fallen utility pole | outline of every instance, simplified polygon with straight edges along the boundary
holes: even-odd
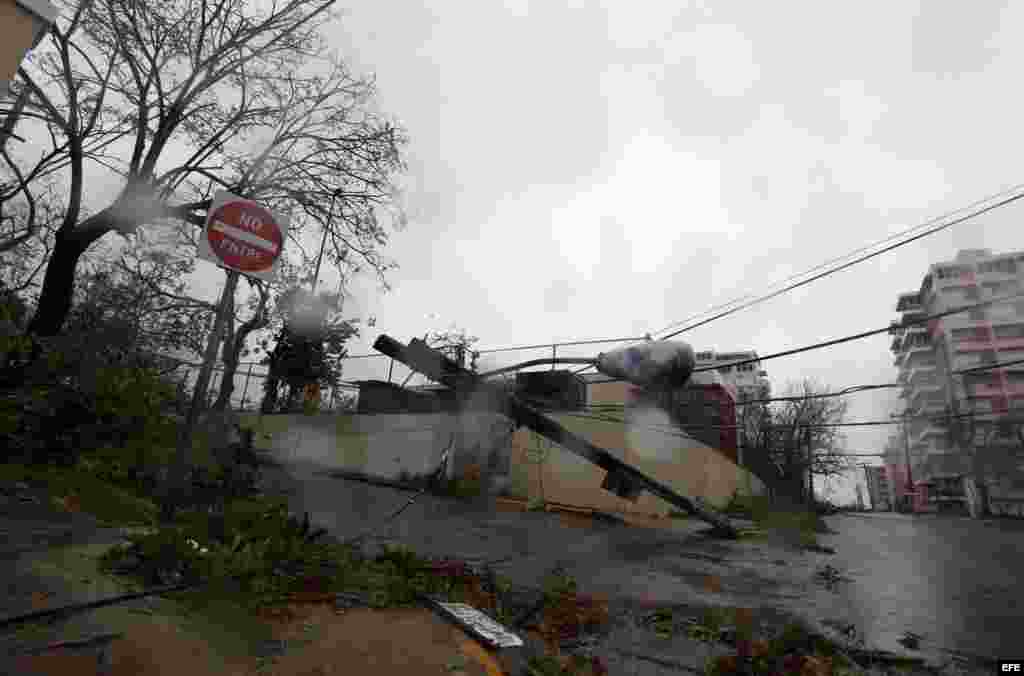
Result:
[[[494,407],[514,421],[517,426],[524,426],[557,444],[579,455],[608,472],[601,487],[625,499],[634,500],[645,490],[692,515],[712,525],[717,535],[732,538],[737,537],[737,531],[727,518],[702,505],[699,500],[686,497],[621,460],[608,451],[571,432],[554,420],[544,415],[498,385],[488,383],[429,346],[422,340],[414,339],[406,346],[386,335],[381,335],[374,343],[373,348],[421,373],[431,379],[453,389],[463,401],[471,395],[488,394],[493,400]]]

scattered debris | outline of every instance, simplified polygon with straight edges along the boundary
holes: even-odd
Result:
[[[523,642],[521,638],[514,634],[481,611],[466,604],[450,603],[441,602],[434,599],[424,598],[425,602],[442,616],[458,625],[476,640],[481,642],[491,648],[505,648],[522,646]]]
[[[701,669],[697,669],[690,665],[678,661],[636,652],[617,648],[611,649],[617,653],[624,656],[658,665],[666,668],[679,670],[703,675],[705,671]]]
[[[838,585],[842,582],[849,581],[849,578],[845,576],[836,568],[828,564],[817,570],[814,577],[823,586],[830,591],[837,591]]]
[[[908,649],[915,650],[919,650],[923,636],[907,630],[899,641],[902,646]]]

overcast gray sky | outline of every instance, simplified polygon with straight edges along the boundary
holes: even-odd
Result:
[[[713,2],[540,2],[350,2],[332,36],[352,66],[377,75],[380,108],[399,119],[409,131],[409,227],[394,236],[388,252],[402,267],[391,276],[394,291],[382,296],[370,279],[355,287],[350,312],[378,318],[352,351],[365,354],[380,331],[404,340],[454,323],[481,337],[480,348],[635,335],[665,326],[898,231],[1023,181],[1020,128],[1024,105],[1018,82],[1024,46],[1012,29],[1024,21],[1024,4],[1004,2]],[[998,251],[1021,248],[1022,208],[1012,206],[684,335],[698,349],[755,349],[763,354],[886,325],[893,318],[896,294],[917,288],[929,263],[952,258],[958,248],[988,247]],[[894,381],[888,336],[765,363],[776,392],[794,379],[816,378],[834,387]],[[896,400],[884,391],[851,396],[850,420],[886,418]],[[849,431],[850,449],[877,453],[888,431],[877,428]],[[386,376],[386,360],[366,360],[348,365],[346,378]],[[503,355],[496,365],[544,355],[534,352]]]

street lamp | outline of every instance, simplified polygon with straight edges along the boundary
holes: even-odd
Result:
[[[617,380],[623,380],[642,387],[680,387],[686,384],[695,366],[694,352],[690,344],[680,341],[661,340],[648,342],[599,354],[595,357],[555,357],[535,359],[480,374],[480,378],[485,379],[537,365],[556,364],[586,364],[594,366],[601,374]]]

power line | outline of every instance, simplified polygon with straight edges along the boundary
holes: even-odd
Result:
[[[635,342],[649,339],[650,335],[645,336],[618,338],[591,339],[528,345],[471,350],[480,354],[490,354],[502,352],[519,351],[534,349],[545,349],[585,345],[607,344],[623,342]],[[373,354],[352,355],[344,357],[344,359],[360,359],[386,357],[386,355],[379,353],[371,353]]]
[[[739,311],[761,303],[825,277],[881,255],[900,247],[946,229],[1024,198],[1023,186],[1019,185],[950,213],[913,229],[923,227],[936,220],[941,221],[967,209],[971,209],[970,213],[929,228],[923,232],[885,247],[879,250],[856,258],[844,264],[824,271],[804,280],[786,286],[776,291],[763,295],[729,310],[724,311],[702,321],[684,327],[662,337],[662,340],[668,339]],[[1010,192],[1010,197],[997,198]],[[989,204],[984,204],[994,199],[998,200]]]
[[[882,426],[900,425],[909,420],[925,420],[934,423],[947,424],[953,420],[974,419],[984,422],[1000,422],[1014,424],[1024,424],[1024,418],[1011,418],[990,413],[961,413],[930,416],[904,416],[897,419],[805,424],[758,424],[759,427],[778,429],[825,429],[847,427]],[[549,409],[553,412],[580,418],[627,425],[666,433],[670,436],[684,436],[691,439],[690,434],[679,434],[691,430],[736,430],[745,428],[745,425],[692,425],[684,423],[661,424],[653,423],[640,423],[603,414],[578,413],[571,411],[561,411]],[[994,415],[998,417],[985,417]]]
[[[533,349],[552,348],[583,345],[606,344],[622,342],[633,342],[645,340],[651,337],[647,336],[618,338],[581,340],[524,346],[484,349],[476,351],[482,354],[487,354],[499,352]]]
[[[740,406],[756,404],[778,402],[803,401],[809,399],[829,398],[849,395],[871,390],[900,388],[904,385],[897,383],[887,383],[883,384],[853,386],[834,392],[794,396],[773,397],[748,400],[742,400],[734,402],[734,406]],[[596,410],[606,409],[611,410],[620,410],[631,406],[626,403],[607,402],[609,403],[588,404],[584,408]],[[704,401],[704,405],[711,407],[720,405],[716,402]],[[601,382],[619,382],[616,378]]]
[[[923,228],[930,228],[924,232],[838,266],[737,307],[665,336],[661,339],[668,339],[714,320],[767,300],[829,275],[965,221],[1024,198],[1024,184],[1019,184],[994,195],[976,201],[971,204],[847,253],[772,284],[774,286],[800,277]],[[479,354],[491,354],[500,352],[588,345],[634,342],[651,339],[651,333],[643,336],[569,341],[476,350]],[[717,305],[690,317],[696,318],[720,308],[729,306],[751,297],[751,293],[726,303]],[[344,359],[382,358],[384,354],[372,353],[360,355],[348,355]],[[970,208],[970,213],[945,223],[940,222]],[[687,323],[688,319],[671,324],[656,334],[682,323]],[[592,367],[588,366],[575,372],[579,374]],[[1004,194],[1009,196],[999,200]],[[998,199],[995,203],[985,204]]]
[[[807,279],[785,287],[772,293],[756,298],[738,307],[725,311],[696,324],[688,326],[662,337],[665,340],[752,306],[771,299],[824,277],[843,270],[899,247],[1016,201],[1024,197],[1024,184],[1019,184],[1000,192],[972,203],[966,206],[907,229],[828,261],[769,285],[775,286],[806,275],[827,266],[924,228],[931,228],[924,232],[875,252],[861,257]],[[754,294],[747,294],[731,301],[717,305],[678,322],[674,322],[656,333],[661,333],[721,308],[725,308],[750,298]],[[969,209],[977,210],[957,219],[932,227],[936,223]],[[980,206],[1005,195],[1011,196],[995,203],[976,209]],[[594,367],[588,366],[573,372],[578,375]]]
[[[714,366],[696,368],[694,372],[701,372],[761,362],[836,345],[922,324],[951,315],[966,312],[978,308],[1018,299],[1024,296],[1024,291],[1013,294],[956,308],[915,319],[911,319],[879,329],[872,330],[844,337],[757,357]]]
[[[1024,364],[1024,359],[1017,359],[1003,362],[998,362],[990,364],[958,370],[954,372],[958,374],[963,374],[983,371],[997,369],[1008,366]]]
[[[923,228],[928,227],[949,216],[977,206],[1024,188],[1023,182],[991,196],[977,201],[943,216],[938,216],[922,223],[902,230],[886,238],[861,247],[841,256],[837,256],[815,266],[768,285],[768,289],[805,276],[828,265],[844,260],[863,252],[893,241]],[[726,302],[715,305],[695,314],[691,314],[687,319],[673,323],[661,330],[653,333],[661,333],[706,315],[717,310],[743,301],[754,296],[753,292]]]

